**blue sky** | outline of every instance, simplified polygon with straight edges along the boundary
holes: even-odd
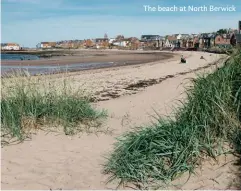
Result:
[[[210,32],[215,31],[220,28],[237,28],[237,23],[241,18],[241,0],[147,0],[1,0],[1,13],[2,25],[1,38],[2,42],[16,42],[23,46],[35,47],[38,42],[45,41],[55,41],[67,39],[83,39],[99,37],[103,37],[106,32],[110,38],[120,34],[127,36],[134,36],[139,37],[143,34],[155,34],[164,35],[176,33],[189,33]],[[221,6],[229,6],[233,5],[237,8],[235,12],[145,12],[143,5],[169,7],[174,5],[179,6],[187,6],[191,5],[196,6],[208,5]]]

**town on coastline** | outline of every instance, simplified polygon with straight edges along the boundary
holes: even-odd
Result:
[[[229,48],[237,45],[241,45],[241,20],[238,23],[238,29],[221,29],[215,32],[208,33],[192,34],[175,34],[163,36],[150,34],[151,35],[142,35],[140,39],[136,37],[124,37],[124,35],[118,35],[114,38],[109,38],[106,33],[103,38],[88,39],[80,40],[63,40],[55,42],[41,42],[36,45],[36,49],[111,49],[134,50],[173,50],[177,49],[186,50],[208,49],[215,48]],[[9,51],[29,50],[25,47],[21,47],[18,43],[1,43],[1,51]]]

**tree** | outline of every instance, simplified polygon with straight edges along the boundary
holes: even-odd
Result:
[[[93,46],[93,42],[89,39],[85,41],[85,43],[86,47],[90,47]]]
[[[222,34],[227,34],[228,32],[228,30],[226,29],[219,29],[217,32],[217,34],[221,35]]]
[[[106,41],[102,42],[103,49],[104,48],[108,48],[109,46],[109,42],[107,41]]]

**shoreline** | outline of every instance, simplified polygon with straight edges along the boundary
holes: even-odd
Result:
[[[147,52],[141,52],[125,51],[121,53],[113,51],[94,51],[88,52],[82,51],[78,51],[78,54],[71,56],[61,56],[54,58],[49,59],[31,60],[2,60],[1,63],[3,77],[7,76],[13,72],[14,70],[19,72],[24,71],[28,71],[30,75],[39,75],[56,74],[66,72],[75,72],[79,71],[92,70],[106,68],[122,67],[129,66],[142,65],[155,62],[161,62],[175,58],[176,54],[168,52],[155,52],[151,51]]]
[[[160,60],[164,59],[168,59],[173,57],[173,53],[169,52],[152,52],[154,51],[146,52],[133,52],[127,51],[123,52],[109,51],[78,51],[75,55],[69,56],[57,56],[49,59],[29,60],[1,60],[1,65],[9,65],[7,66],[16,65],[37,65],[64,65],[69,64],[88,63],[92,63],[115,62],[146,62],[151,62]]]

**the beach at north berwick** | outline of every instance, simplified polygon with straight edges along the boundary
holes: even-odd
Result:
[[[1,0],[1,36],[0,40],[1,58],[0,64],[1,72],[1,190],[188,190],[241,190],[241,7],[241,1],[235,0],[174,0],[50,0]]]
[[[222,66],[227,56],[200,52],[188,52],[182,52],[168,53],[169,57],[165,59],[161,59],[151,62],[127,66],[106,68],[96,70],[78,71],[69,73],[43,76],[37,76],[31,78],[38,78],[38,83],[53,84],[58,85],[65,79],[72,83],[68,84],[73,88],[80,89],[93,96],[96,103],[92,103],[98,110],[105,109],[108,113],[108,117],[100,128],[92,133],[88,133],[82,132],[72,136],[67,136],[60,132],[50,132],[38,130],[36,134],[32,134],[31,141],[27,141],[11,146],[3,146],[2,151],[2,189],[110,189],[114,189],[119,185],[115,182],[106,184],[109,175],[103,175],[103,165],[106,161],[104,156],[113,150],[113,144],[119,136],[135,127],[150,123],[156,114],[165,116],[171,113],[176,106],[177,100],[182,100],[186,97],[183,93],[186,86],[191,83],[188,79],[197,77],[197,74],[210,73]],[[207,161],[203,166],[198,175],[193,175],[190,180],[182,187],[186,189],[197,189],[201,187],[204,189],[224,189],[233,179],[237,170],[230,161],[237,160],[234,156],[219,157],[217,163],[211,165]],[[180,58],[182,54],[187,60],[187,64],[180,64]],[[188,179],[188,174],[185,174],[180,181]],[[135,54],[128,54],[135,59]],[[233,170],[232,177],[229,169]],[[128,186],[123,189],[129,189]],[[214,178],[216,182],[212,181]]]

